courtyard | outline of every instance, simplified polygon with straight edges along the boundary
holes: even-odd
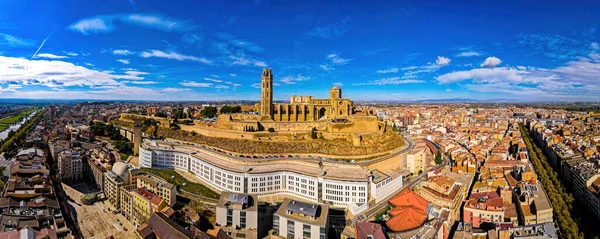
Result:
[[[115,238],[135,238],[135,227],[120,214],[115,214],[111,211],[114,209],[108,202],[97,202],[92,205],[83,205],[80,200],[81,196],[85,194],[94,192],[85,184],[68,185],[62,182],[62,186],[68,198],[69,209],[69,213],[71,213],[79,226],[79,229],[85,238],[106,238],[112,236]]]

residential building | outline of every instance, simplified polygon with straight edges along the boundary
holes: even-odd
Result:
[[[61,181],[77,181],[83,179],[83,161],[82,156],[79,151],[71,150],[67,150],[59,153],[57,162],[58,162],[58,175]]]
[[[319,239],[323,239],[327,238],[329,225],[329,221],[328,217],[329,213],[329,206],[325,204],[319,204],[302,201],[288,199],[286,198],[281,205],[273,217],[273,229],[281,238],[296,238]]]
[[[416,175],[418,173],[427,171],[433,158],[433,154],[430,148],[426,144],[425,140],[415,140],[415,146],[406,156],[406,166],[409,171]]]
[[[216,209],[217,217],[216,222],[218,226],[230,236],[234,238],[262,238],[266,236],[271,227],[258,224],[267,224],[271,225],[272,221],[259,220],[259,207],[257,197],[253,195],[236,193],[222,192]]]
[[[176,186],[162,179],[152,175],[138,175],[136,182],[136,188],[143,188],[164,199],[171,208],[176,202]]]
[[[515,197],[518,201],[517,209],[519,212],[519,219],[522,225],[527,225],[540,224],[553,221],[553,210],[548,198],[541,185],[523,184],[514,189]]]
[[[132,222],[134,226],[138,226],[142,224],[148,220],[153,213],[159,212],[164,208],[168,206],[165,200],[142,188],[138,188],[133,194],[132,201],[133,201],[132,212]]]
[[[473,193],[470,197],[466,202],[463,209],[463,221],[466,223],[471,223],[473,227],[478,228],[483,224],[488,223],[492,223],[505,222],[504,218],[504,214],[503,199],[495,192],[487,192],[483,193]]]

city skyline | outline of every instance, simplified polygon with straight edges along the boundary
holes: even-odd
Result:
[[[260,96],[260,72],[264,67],[273,68],[274,100],[286,100],[293,95],[312,95],[325,98],[329,88],[335,85],[342,87],[346,97],[358,100],[382,100],[473,99],[477,100],[510,99],[517,101],[600,101],[600,36],[596,13],[600,8],[600,3],[591,1],[573,3],[565,2],[539,3],[508,1],[498,5],[475,1],[405,1],[394,3],[382,1],[377,4],[304,1],[293,2],[257,1],[206,3],[191,1],[171,2],[130,0],[98,2],[24,1],[7,1],[0,3],[0,98],[130,100],[258,100]]]

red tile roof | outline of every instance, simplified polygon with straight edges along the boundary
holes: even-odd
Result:
[[[409,189],[405,189],[388,202],[393,205],[393,209],[390,213],[393,217],[385,224],[393,231],[404,231],[418,227],[424,223],[427,217],[428,202],[423,198]]]
[[[377,224],[378,223],[366,222],[358,222],[356,225],[356,238],[366,238],[370,235],[374,239],[386,239],[385,235],[383,232],[381,225]]]

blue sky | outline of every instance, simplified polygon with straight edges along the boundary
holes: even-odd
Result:
[[[108,0],[104,1],[46,0],[0,0],[0,98],[120,99],[130,100],[223,100],[234,99],[257,100],[260,95],[259,83],[262,67],[273,68],[275,85],[274,97],[282,101],[292,95],[312,95],[327,98],[329,88],[335,85],[341,86],[345,97],[357,100],[413,100],[463,98],[478,99],[513,99],[525,101],[600,101],[600,1],[426,1],[295,1],[289,0],[208,1]]]

